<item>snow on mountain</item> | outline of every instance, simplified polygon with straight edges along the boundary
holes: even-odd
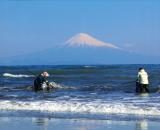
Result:
[[[75,65],[98,64],[102,65],[107,64],[140,64],[144,63],[148,64],[152,63],[156,64],[159,63],[158,57],[145,56],[134,53],[130,53],[127,51],[123,51],[123,49],[115,45],[110,43],[106,43],[96,39],[89,35],[84,33],[81,33],[74,36],[65,43],[66,46],[62,46],[54,47],[44,50],[37,52],[36,52],[29,54],[5,58],[0,58],[0,65]]]
[[[80,33],[76,35],[69,39],[66,43],[66,45],[73,47],[78,47],[82,46],[83,47],[88,46],[103,47],[118,49],[120,49],[119,47],[115,45],[110,43],[106,43],[95,38],[85,33]]]

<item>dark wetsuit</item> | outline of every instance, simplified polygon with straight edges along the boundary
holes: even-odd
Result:
[[[146,84],[139,84],[140,89],[140,93],[149,93],[149,91],[148,86],[150,85]]]
[[[147,84],[139,84],[137,81],[136,84],[136,93],[149,93],[150,92],[148,88],[149,85]]]
[[[36,78],[34,81],[34,91],[36,91],[43,90],[42,85],[44,82],[49,86],[49,83],[44,76],[40,75],[37,77]]]

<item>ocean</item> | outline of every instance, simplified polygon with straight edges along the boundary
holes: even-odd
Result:
[[[156,121],[160,121],[160,79],[160,65],[51,65],[49,66],[0,66],[0,117],[10,117],[11,119],[14,117],[34,117],[41,118],[72,119],[101,120],[124,121],[135,121],[139,120]],[[151,92],[148,94],[135,94],[135,83],[137,76],[137,72],[139,67],[144,67],[149,75],[149,81],[150,83],[149,88]],[[52,90],[48,91],[42,91],[36,92],[32,91],[33,82],[36,76],[43,71],[47,71],[50,75],[48,79],[49,81],[54,83],[56,88]]]

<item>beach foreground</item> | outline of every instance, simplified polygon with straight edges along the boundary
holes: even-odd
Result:
[[[34,117],[0,117],[1,122],[0,123],[0,130],[15,130],[19,129],[24,130],[107,130],[105,129],[112,130],[157,130],[160,128],[160,124],[157,122],[149,121],[145,120],[133,121],[122,121],[104,120],[96,120],[78,119],[60,119],[50,118],[52,119],[47,118],[43,118],[39,117],[40,118]]]

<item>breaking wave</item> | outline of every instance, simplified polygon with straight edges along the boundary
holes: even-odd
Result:
[[[34,75],[30,75],[20,74],[15,74],[7,73],[3,73],[4,78],[5,77],[18,78],[22,78],[35,77]]]
[[[132,104],[116,103],[110,102],[106,103],[90,102],[81,102],[67,101],[69,102],[63,101],[36,101],[32,102],[28,101],[22,102],[24,101],[15,101],[3,100],[5,101],[0,101],[0,110],[22,111],[30,111],[55,113],[66,113],[77,114],[75,113],[82,114],[90,114],[88,115],[95,114],[103,114],[104,116],[110,114],[120,114],[144,116],[160,116],[160,109],[154,106],[137,106]]]

